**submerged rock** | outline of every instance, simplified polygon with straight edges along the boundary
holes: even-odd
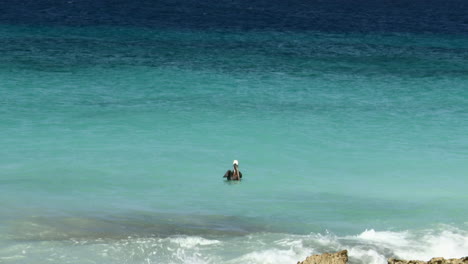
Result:
[[[313,255],[306,258],[305,260],[301,262],[297,262],[297,264],[346,264],[348,260],[347,250],[345,250],[335,253],[326,253],[319,255]]]
[[[463,257],[465,258],[455,259],[433,258],[427,262],[423,261],[413,260],[401,260],[392,258],[388,259],[388,264],[468,264],[468,257]]]

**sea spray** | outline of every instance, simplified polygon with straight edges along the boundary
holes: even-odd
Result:
[[[447,258],[458,258],[466,255],[467,245],[466,232],[446,225],[446,229],[434,230],[426,230],[422,232],[397,232],[368,230],[358,235],[341,237],[329,233],[325,234],[295,235],[288,234],[256,233],[245,236],[231,238],[223,237],[216,239],[208,239],[197,236],[172,236],[164,238],[156,237],[130,237],[119,239],[102,238],[92,239],[71,239],[56,241],[25,241],[0,249],[1,259],[7,263],[22,263],[35,260],[39,263],[57,263],[62,259],[66,259],[70,263],[97,260],[103,263],[114,263],[119,260],[128,263],[196,263],[266,263],[277,264],[301,260],[310,255],[347,249],[349,253],[350,263],[369,264],[384,264],[388,258],[392,257],[413,259],[428,260],[436,255]],[[447,248],[441,250],[441,246]]]

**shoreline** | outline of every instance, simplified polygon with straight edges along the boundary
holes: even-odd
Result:
[[[302,261],[298,261],[297,264],[348,264],[348,250],[343,250],[335,253],[327,253],[312,255],[308,257]],[[387,259],[387,264],[468,264],[468,256],[460,258],[455,258],[447,259],[440,257],[433,257],[428,261],[414,260],[408,260],[392,258]]]

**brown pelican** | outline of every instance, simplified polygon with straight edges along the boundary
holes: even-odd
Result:
[[[239,171],[238,166],[238,162],[239,161],[235,160],[233,162],[233,170],[228,170],[223,177],[226,178],[227,178],[228,181],[233,180],[241,180],[242,176],[242,173]]]

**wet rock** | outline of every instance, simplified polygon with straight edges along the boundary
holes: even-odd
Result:
[[[455,259],[433,258],[427,262],[423,261],[413,260],[401,260],[392,258],[388,259],[388,264],[468,264],[468,257],[463,257],[465,258]]]
[[[297,264],[346,264],[348,260],[347,250],[345,250],[335,253],[326,253],[319,255],[313,255],[306,258],[305,260],[301,262],[297,262]]]

